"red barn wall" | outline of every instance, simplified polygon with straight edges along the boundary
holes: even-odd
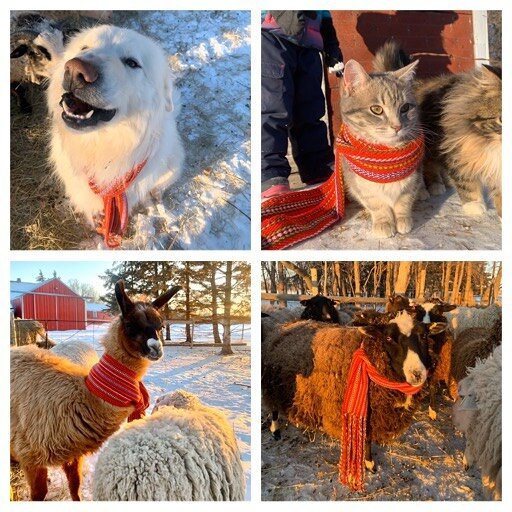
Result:
[[[436,55],[419,56],[418,77],[425,77],[445,73],[455,73],[474,68],[473,25],[472,11],[331,11],[338,38],[345,62],[351,59],[357,60],[369,71],[372,67],[372,59],[377,48],[390,38],[399,40],[407,54],[428,53]],[[339,97],[339,80],[332,75],[328,75],[327,97],[330,122],[334,133],[338,131],[340,120],[338,109]]]
[[[23,316],[21,306],[17,307],[14,301],[17,316],[21,316],[26,319],[35,319],[41,322],[47,330],[82,330],[86,328],[86,318],[85,303],[84,299],[79,296],[58,280],[54,280],[44,284],[32,292],[23,295]]]

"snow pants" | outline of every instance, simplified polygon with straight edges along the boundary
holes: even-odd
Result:
[[[312,183],[322,181],[332,173],[332,166],[334,159],[332,149],[329,145],[326,125],[321,119],[325,114],[325,98],[321,87],[323,70],[319,49],[301,47],[278,37],[266,30],[262,30],[262,70],[261,74],[262,132],[261,148],[262,154],[262,182],[271,181],[279,182],[290,176],[291,168],[286,157],[289,139],[291,144],[293,158],[297,165],[301,180],[305,183]]]

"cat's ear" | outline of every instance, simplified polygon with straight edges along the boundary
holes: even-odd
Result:
[[[419,60],[416,60],[408,65],[398,70],[393,72],[396,77],[405,82],[410,82],[414,79],[416,68],[419,63]]]
[[[363,84],[367,82],[370,78],[362,66],[356,61],[351,59],[345,64],[343,78],[343,84],[346,91],[350,94]]]

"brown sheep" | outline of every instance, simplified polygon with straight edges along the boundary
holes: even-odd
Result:
[[[341,414],[347,376],[354,352],[362,345],[370,361],[385,378],[398,382],[405,382],[417,386],[425,382],[430,365],[427,336],[430,328],[437,333],[446,326],[413,323],[411,317],[404,313],[411,320],[408,332],[402,328],[399,319],[392,320],[389,324],[382,326],[354,327],[328,326],[324,323],[305,321],[279,326],[263,326],[262,355],[262,382],[263,402],[273,411],[271,430],[276,438],[280,437],[277,421],[278,412],[284,413],[291,422],[306,428],[322,431],[335,438],[341,438]],[[365,448],[365,466],[374,471],[374,463],[371,457],[370,442],[387,443],[399,436],[410,424],[423,392],[405,397],[400,391],[383,388],[370,381],[369,392],[369,407],[367,421],[367,442]]]
[[[454,339],[451,355],[450,376],[452,380],[454,392],[451,396],[454,400],[458,398],[457,387],[458,383],[467,375],[468,369],[474,367],[478,359],[485,360],[502,341],[502,320],[500,316],[494,323],[491,329],[474,327],[463,331]]]
[[[66,474],[72,499],[80,500],[79,494],[83,456],[97,450],[107,438],[111,436],[129,416],[144,407],[144,393],[139,384],[151,361],[159,360],[163,352],[159,334],[164,320],[158,311],[181,287],[174,287],[150,303],[132,302],[125,292],[123,282],[119,281],[115,287],[116,297],[122,314],[112,322],[103,340],[104,357],[112,358],[127,370],[122,376],[130,375],[139,392],[138,401],[127,402],[126,406],[113,405],[91,391],[91,381],[94,370],[101,362],[94,366],[89,377],[87,369],[48,352],[31,346],[11,349],[11,444],[11,458],[19,462],[29,484],[32,500],[43,500],[47,493],[47,467],[52,466],[61,466]]]

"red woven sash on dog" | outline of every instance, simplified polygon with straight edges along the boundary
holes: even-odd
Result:
[[[390,389],[396,390],[409,395],[415,394],[421,390],[422,386],[413,386],[407,383],[390,381],[378,373],[377,369],[369,362],[363,349],[359,348],[353,355],[347,381],[347,385],[343,399],[342,412],[342,422],[341,453],[339,467],[339,475],[341,483],[348,486],[353,490],[363,490],[364,454],[366,436],[366,427],[368,404],[369,378],[380,386]]]
[[[145,387],[142,382],[137,380],[135,372],[107,354],[103,354],[99,362],[92,367],[86,379],[86,385],[90,392],[101,399],[117,407],[135,407],[135,411],[128,417],[128,421],[138,419],[145,415],[145,411],[149,405],[149,395]]]
[[[98,233],[102,234],[106,245],[110,248],[115,248],[120,245],[122,236],[126,229],[128,222],[128,207],[126,191],[129,186],[135,179],[146,165],[147,159],[133,168],[123,176],[115,180],[110,184],[100,188],[92,178],[89,179],[89,186],[94,193],[102,197],[104,206],[104,218],[102,224],[98,229]]]
[[[370,143],[354,136],[343,124],[336,140],[336,147],[346,160],[350,170],[366,180],[379,183],[387,183],[402,180],[415,172],[420,164],[424,154],[424,138],[422,134],[402,147],[396,148]]]
[[[297,191],[270,198],[262,204],[262,248],[275,250],[289,247],[299,242],[315,236],[343,217],[344,210],[343,172],[340,159],[336,159],[334,171],[328,180],[315,188]]]

